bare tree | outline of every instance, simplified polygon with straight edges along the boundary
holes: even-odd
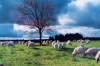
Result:
[[[54,24],[52,23],[54,23],[56,19],[55,18],[55,8],[53,3],[49,2],[46,1],[48,0],[24,0],[24,4],[23,4],[19,6],[18,7],[18,11],[22,13],[21,14],[25,17],[26,17],[27,22],[26,20],[27,23],[23,23],[30,26],[33,26],[30,28],[34,29],[32,28],[36,29],[39,34],[40,42],[41,45],[42,43],[41,44],[42,40],[42,34],[45,29],[46,28],[52,25]]]

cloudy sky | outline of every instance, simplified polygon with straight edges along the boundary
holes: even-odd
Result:
[[[50,35],[55,35],[60,33],[64,34],[69,33],[80,33],[84,36],[89,37],[100,37],[100,0],[50,0],[57,5],[57,8],[58,12],[56,17],[59,24],[58,24],[54,26],[53,27],[54,31],[50,33],[49,34],[45,32],[43,33],[43,37],[48,37]],[[24,31],[32,32],[36,31],[33,29],[29,29],[29,27],[21,25],[16,24],[16,21],[15,21],[17,17],[16,16],[16,7],[20,5],[21,3],[22,5],[22,0],[0,0],[0,37],[34,37],[32,38],[38,37],[38,35],[33,33],[33,35],[27,35],[29,34]]]

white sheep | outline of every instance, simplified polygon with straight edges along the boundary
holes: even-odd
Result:
[[[72,53],[73,58],[78,54],[83,54],[84,57],[85,55],[86,47],[85,49],[84,45],[80,45],[79,47],[76,47]]]
[[[90,42],[90,40],[86,40],[86,43],[89,44]]]
[[[84,43],[84,40],[81,40],[80,43]]]
[[[14,42],[12,41],[8,41],[7,45],[10,46],[14,46]]]
[[[49,44],[53,43],[52,42],[52,40],[49,40]]]
[[[82,40],[77,40],[77,44],[78,43]]]
[[[52,46],[55,48],[53,49],[58,49],[58,44],[57,43],[53,43]]]
[[[62,44],[60,43],[58,43],[58,50],[61,50],[62,48]]]
[[[53,47],[56,42],[57,41],[55,41],[54,40],[51,44]]]
[[[62,48],[65,48],[66,44],[64,41],[62,44]]]
[[[0,45],[3,45],[3,42],[0,42]]]
[[[95,57],[96,63],[97,61],[97,64],[100,59],[100,52],[99,50]]]
[[[24,44],[26,42],[22,41],[19,41],[19,44]]]
[[[35,43],[34,42],[28,41],[28,47],[31,47],[35,45]]]
[[[68,39],[67,44],[72,46],[72,42],[69,40]]]
[[[54,42],[53,40],[52,45],[54,48],[54,49],[61,50],[62,48],[62,44],[63,43],[59,42],[59,40],[55,41]]]
[[[42,44],[46,44],[46,41],[43,41]]]
[[[53,45],[54,49],[61,50],[62,48],[62,44],[61,43],[57,43],[57,42]]]
[[[46,44],[49,44],[49,42],[50,41],[46,40]]]
[[[96,48],[91,48],[87,49],[87,51],[85,52],[85,56],[88,56],[86,55],[91,56],[95,56],[99,50]]]

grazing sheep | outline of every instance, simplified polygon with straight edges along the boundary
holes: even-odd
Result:
[[[80,39],[81,40],[77,40],[77,43],[84,43],[84,40]]]
[[[28,47],[31,47],[35,45],[35,43],[34,42],[28,41]]]
[[[72,53],[73,58],[78,54],[83,54],[84,57],[85,55],[86,47],[85,49],[84,45],[80,45],[79,47],[76,47]]]
[[[57,42],[53,45],[54,49],[61,50],[62,48],[62,44],[61,43],[57,43]]]
[[[6,44],[9,46],[14,46],[14,42],[12,41],[10,41]]]
[[[59,42],[59,40],[55,41],[53,41],[52,44],[53,48],[58,50],[62,50],[60,49],[65,48],[66,43],[63,43]]]
[[[43,41],[42,44],[46,44],[46,41]]]
[[[7,43],[4,41],[2,42],[0,42],[0,45],[3,45]]]
[[[51,45],[55,48],[53,49],[58,49],[58,44],[57,43],[53,43],[53,45]]]
[[[91,56],[95,56],[99,50],[96,48],[91,48],[87,49],[87,51],[85,52],[85,56],[88,56],[86,55]]]
[[[44,45],[48,45],[49,43],[49,41],[47,40],[45,41],[43,41],[42,44]]]
[[[50,41],[46,40],[46,44],[49,44],[49,42]]]
[[[52,44],[53,47],[54,45],[56,42],[57,41],[53,41],[51,44]]]
[[[25,45],[28,46],[28,41],[27,42],[26,40]]]
[[[99,50],[95,57],[96,63],[97,61],[97,64],[100,59],[100,52]]]
[[[58,50],[61,50],[62,48],[62,44],[60,43],[58,43]]]
[[[0,45],[3,45],[3,42],[0,42]]]
[[[52,45],[54,48],[54,49],[61,50],[62,48],[62,43],[57,40],[58,41],[54,41],[53,40]]]
[[[90,42],[90,40],[86,40],[86,43],[89,44]]]
[[[66,44],[64,41],[62,44],[62,48],[65,48]]]
[[[77,40],[77,44],[78,43],[82,40]]]
[[[22,41],[18,41],[18,44],[24,44],[26,42]]]
[[[18,41],[14,44],[23,44],[23,41]]]
[[[69,40],[68,39],[67,44],[72,46],[72,42]]]
[[[80,43],[84,43],[84,40],[81,40]]]
[[[50,45],[52,42],[52,40],[50,40],[49,43]]]

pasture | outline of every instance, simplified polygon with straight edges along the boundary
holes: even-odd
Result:
[[[54,49],[51,45],[47,46],[37,46],[29,48],[24,44],[17,44],[13,47],[5,45],[1,46],[0,47],[0,64],[3,64],[5,66],[100,66],[100,60],[99,63],[96,63],[95,59],[93,58],[84,58],[80,55],[77,56],[76,60],[73,59],[71,54],[74,48],[80,45],[78,44],[80,43],[74,42],[73,41],[72,46],[66,45],[66,48],[60,51]],[[91,41],[90,44],[85,44],[83,45],[87,48],[92,47],[100,47],[100,41]]]

